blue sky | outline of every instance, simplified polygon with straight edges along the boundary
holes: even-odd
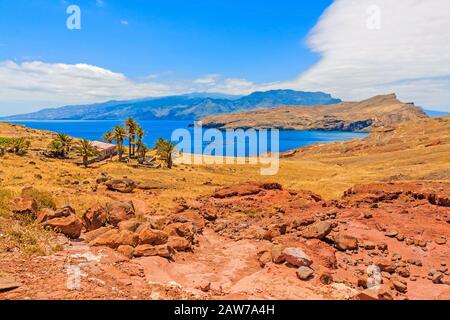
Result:
[[[414,103],[428,109],[450,111],[450,55],[449,20],[450,0],[419,1],[415,0],[263,0],[183,0],[85,0],[81,1],[59,0],[0,0],[0,116],[34,111],[46,107],[101,102],[113,99],[127,99],[197,92],[217,92],[242,95],[257,91],[276,89],[289,89],[326,92],[347,101],[361,100],[380,94],[396,93],[400,100]],[[66,27],[67,7],[74,4],[81,9],[81,30],[70,30]]]
[[[134,79],[150,75],[178,79],[190,79],[212,74],[242,78],[257,82],[279,81],[294,77],[317,61],[318,57],[305,46],[304,39],[326,7],[332,3],[328,0],[302,1],[295,0],[266,2],[251,0],[238,0],[216,1],[212,0],[190,1],[172,0],[164,1],[133,0],[129,1],[109,0],[98,1],[94,0],[74,1],[44,0],[37,1],[19,0],[7,0],[0,3],[0,23],[1,37],[0,60],[12,59],[16,61],[41,60],[50,63],[61,62],[70,64],[85,63],[120,72]],[[69,4],[77,4],[81,9],[81,30],[67,30],[66,25],[66,9]]]

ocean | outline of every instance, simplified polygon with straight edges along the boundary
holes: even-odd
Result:
[[[84,138],[90,140],[100,140],[104,133],[109,130],[118,125],[122,125],[123,121],[108,120],[102,121],[65,121],[7,121],[11,123],[22,124],[30,128],[52,131],[69,135],[78,138]],[[349,140],[357,138],[363,138],[367,136],[367,133],[363,133],[327,131],[298,131],[280,130],[279,135],[279,151],[282,152],[294,149],[300,147],[320,143],[326,143]],[[193,135],[194,129],[189,127],[193,121],[167,120],[149,120],[147,121],[139,121],[139,123],[146,133],[144,142],[149,148],[153,147],[155,141],[159,138],[170,140],[174,130],[179,129],[186,129],[192,134],[192,141],[200,142],[204,148],[210,144],[210,141],[195,141]],[[245,150],[245,155],[255,155],[247,146]],[[269,138],[268,145],[270,151],[272,143]],[[193,147],[191,152],[198,153]],[[228,142],[224,141],[224,148]],[[270,132],[268,136],[270,139]],[[179,141],[172,141],[176,143]]]

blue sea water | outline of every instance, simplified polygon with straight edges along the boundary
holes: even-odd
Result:
[[[124,121],[67,121],[8,121],[15,123],[24,125],[30,128],[52,131],[69,135],[78,138],[83,138],[91,140],[100,140],[104,133],[109,130],[118,125],[122,125]],[[279,151],[282,152],[296,148],[313,144],[341,141],[367,137],[367,133],[311,131],[290,131],[280,130],[279,135]],[[167,140],[171,140],[172,132],[177,129],[187,129],[193,137],[193,133],[194,129],[189,127],[193,121],[167,120],[149,120],[147,121],[138,121],[146,133],[144,141],[148,147],[152,147],[158,138],[163,138]],[[206,147],[211,141],[202,141],[203,147]],[[255,155],[248,151],[248,145],[244,153],[247,155]],[[270,151],[271,143],[269,140],[268,144]],[[193,141],[193,145],[199,141]],[[269,139],[272,135],[268,134]]]

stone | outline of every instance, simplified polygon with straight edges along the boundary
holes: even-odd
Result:
[[[308,226],[314,223],[315,221],[315,219],[313,218],[305,218],[301,219],[297,219],[293,220],[291,224],[291,228],[296,229],[302,227]]]
[[[388,249],[388,245],[387,244],[383,242],[384,243],[378,243],[377,245],[377,249],[381,251],[386,251]]]
[[[191,223],[174,223],[165,227],[163,231],[167,233],[168,235],[173,236],[179,236],[185,238],[192,243],[194,240],[196,233],[197,235],[197,230],[193,224]]]
[[[174,249],[166,245],[160,245],[156,246],[144,244],[145,245],[138,245],[134,250],[134,257],[138,257],[159,256],[164,258],[168,258],[171,259],[174,253]]]
[[[109,190],[118,192],[123,193],[131,193],[137,186],[135,182],[133,180],[129,179],[112,179],[114,180],[109,180],[105,182],[105,184],[108,189]]]
[[[258,258],[258,261],[261,267],[264,268],[268,263],[272,262],[272,257],[270,252],[269,251],[265,251],[261,253]]]
[[[167,243],[169,237],[167,233],[163,231],[146,228],[139,233],[139,244],[144,245],[161,245]]]
[[[380,269],[381,271],[390,273],[391,274],[395,272],[397,267],[393,262],[387,259],[381,259],[376,262],[376,264]]]
[[[324,273],[319,277],[319,281],[324,285],[329,285],[333,283],[333,276],[329,273]]]
[[[393,282],[392,280],[393,287],[394,285],[395,290],[399,291],[397,292],[406,293],[407,291],[407,285],[405,283],[395,280]]]
[[[89,243],[94,240],[98,237],[107,232],[113,229],[111,228],[113,227],[102,227],[85,233],[83,236],[85,241]]]
[[[392,238],[396,237],[398,234],[398,232],[396,231],[389,231],[385,233],[385,236]]]
[[[73,214],[65,217],[55,218],[42,223],[42,226],[63,234],[70,238],[74,239],[78,238],[81,234],[82,229],[83,225],[80,219]]]
[[[126,231],[136,232],[139,227],[141,224],[141,222],[134,220],[126,220],[118,223],[118,229],[121,231],[128,230]]]
[[[406,278],[410,277],[410,270],[409,272],[408,268],[404,267],[399,267],[396,269],[396,273],[402,277]]]
[[[352,250],[356,250],[358,247],[358,239],[348,234],[341,233],[334,237],[334,242],[337,249],[343,251]]]
[[[287,248],[283,250],[283,254],[286,261],[288,263],[293,266],[297,267],[306,266],[310,266],[313,262],[308,255],[305,254],[304,251],[298,248]]]
[[[364,218],[366,219],[370,219],[373,218],[373,214],[369,212],[365,212],[364,214]]]
[[[70,215],[75,215],[75,211],[72,207],[68,206],[63,206],[65,207],[58,208],[57,210],[53,210],[48,208],[41,209],[38,214],[37,216],[36,223],[41,224],[49,220],[56,218],[64,217],[68,217]]]
[[[434,284],[441,284],[444,277],[444,274],[438,271],[436,272],[432,275],[432,279],[431,279]]]
[[[31,218],[36,218],[36,215],[38,210],[38,206],[36,202],[33,198],[29,197],[18,197],[13,200],[11,204],[11,210],[14,214],[22,216],[28,216]]]
[[[273,245],[271,249],[271,257],[272,261],[276,264],[281,264],[285,262],[285,257],[283,251],[283,246],[279,245]]]
[[[299,267],[296,273],[297,273],[297,277],[301,280],[306,281],[312,278],[314,274],[314,271],[310,268],[306,266],[303,266]]]
[[[435,243],[439,245],[445,245],[447,242],[446,238],[440,237],[442,238],[439,238],[435,239]]]
[[[118,232],[117,240],[118,244],[122,245],[126,245],[130,246],[135,247],[139,244],[139,235],[133,232],[127,230],[123,230]]]
[[[108,219],[108,215],[107,210],[103,206],[97,205],[93,207],[88,209],[84,214],[82,220],[83,218],[83,223],[86,229],[86,230],[90,231],[95,230],[102,227],[107,223]]]
[[[308,226],[303,230],[300,233],[301,236],[307,239],[322,239],[328,235],[332,230],[333,225],[329,222],[325,221],[320,221]]]
[[[171,247],[175,250],[179,252],[192,250],[192,246],[190,242],[186,239],[181,237],[170,237],[167,243],[167,245]]]
[[[97,237],[92,241],[90,243],[91,246],[104,246],[109,247],[113,249],[116,249],[121,245],[118,240],[119,235],[119,231],[115,229],[112,229],[108,231]]]
[[[117,249],[117,251],[126,257],[130,259],[133,258],[134,254],[134,248],[132,246],[126,245],[120,245]]]
[[[0,293],[10,291],[18,288],[22,285],[21,284],[17,282],[14,278],[8,275],[4,275],[0,274]]]
[[[123,202],[114,201],[107,203],[106,208],[108,216],[108,221],[111,225],[116,226],[121,222],[133,218],[135,215],[135,210],[133,205],[132,202]]]

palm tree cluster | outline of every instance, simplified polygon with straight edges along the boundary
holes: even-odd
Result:
[[[31,145],[31,142],[22,137],[18,138],[1,138],[0,136],[0,156],[4,154],[6,151],[14,153],[18,155],[22,155],[25,154]]]
[[[72,147],[73,143],[73,139],[67,135],[62,133],[59,133],[55,139],[49,144],[48,148],[53,155],[53,156],[64,159],[68,157]]]
[[[89,158],[99,156],[99,151],[89,140],[83,139],[76,143],[75,148],[76,153],[83,159],[83,164],[86,168],[87,167],[89,162]]]
[[[157,154],[160,158],[160,159],[164,161],[167,167],[167,168],[171,169],[173,165],[173,155],[175,151],[176,151],[175,146],[172,142],[160,138],[156,141],[155,145],[154,150],[156,150]]]
[[[142,128],[133,118],[129,117],[126,122],[124,126],[118,126],[114,127],[111,131],[106,132],[102,139],[111,143],[115,142],[117,145],[117,151],[119,155],[119,160],[122,161],[123,159],[123,155],[125,152],[125,142],[128,138],[128,155],[130,159],[137,159],[140,163],[144,162],[146,154],[148,149],[143,142],[145,134],[144,130]]]

